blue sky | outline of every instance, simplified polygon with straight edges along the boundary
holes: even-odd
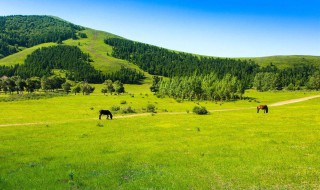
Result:
[[[176,50],[205,55],[229,57],[247,57],[281,55],[320,55],[320,0],[215,0],[209,1],[183,0],[156,0],[152,1],[142,0],[93,0],[89,1],[79,0],[0,0],[0,15],[54,15],[79,25],[109,32],[134,40]]]

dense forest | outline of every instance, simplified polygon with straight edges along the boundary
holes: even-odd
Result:
[[[42,77],[43,76],[49,76],[53,74],[51,69],[61,69],[66,71],[66,77],[71,80],[77,81],[100,82],[104,81],[104,76],[98,71],[89,63],[90,59],[88,54],[84,54],[78,47],[74,46],[59,45],[57,46],[45,47],[36,50],[31,54],[26,57],[25,63],[18,67],[14,75],[20,76],[23,78],[28,78],[34,76]]]
[[[0,76],[19,76],[24,79],[36,76],[38,77],[49,76],[53,75],[53,69],[58,69],[66,71],[66,78],[70,80],[77,81],[86,81],[92,83],[101,83],[106,80],[110,79],[114,81],[119,80],[124,83],[134,84],[135,83],[139,83],[144,78],[144,74],[135,70],[130,69],[122,67],[120,70],[109,74],[105,74],[100,71],[96,70],[91,64],[92,60],[90,58],[88,54],[85,54],[76,46],[57,45],[59,46],[44,47],[40,49],[35,50],[32,54],[28,55],[26,59],[24,64],[20,65],[16,65],[12,67],[6,66],[0,66]]]
[[[238,78],[244,86],[248,87],[252,84],[255,73],[259,66],[253,62],[245,60],[244,61],[233,59],[223,58],[202,57],[185,53],[179,53],[147,44],[140,43],[118,38],[110,38],[105,40],[106,44],[113,46],[113,51],[112,56],[121,59],[127,60],[137,65],[142,69],[154,75],[159,75],[168,77],[181,76],[192,76],[195,72],[199,74],[209,74],[214,71],[220,80],[228,73]]]
[[[117,38],[111,38],[109,39],[105,39],[105,42],[113,47],[113,56],[118,58],[127,60],[139,66],[150,73],[156,75],[164,76],[172,78],[175,77],[180,77],[179,81],[190,80],[182,77],[192,77],[197,76],[200,78],[204,76],[213,74],[215,76],[216,80],[223,81],[224,77],[228,75],[236,77],[240,89],[254,87],[260,91],[288,89],[294,90],[298,90],[304,87],[311,89],[319,89],[316,84],[311,84],[310,80],[315,83],[320,70],[319,67],[309,64],[304,64],[298,63],[288,68],[283,69],[279,69],[271,63],[266,67],[262,67],[250,60],[241,60],[225,58],[218,58],[198,56],[190,54],[176,52],[150,45]]]
[[[49,42],[56,42],[60,43],[64,40],[71,38],[76,38],[76,32],[84,29],[84,28],[62,20],[49,16],[0,16],[0,59],[11,54],[15,53],[19,51],[21,47],[31,47],[42,43]]]

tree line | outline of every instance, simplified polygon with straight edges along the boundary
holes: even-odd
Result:
[[[79,82],[67,81],[64,77],[54,75],[49,77],[45,76],[41,77],[34,77],[23,79],[19,76],[5,77],[0,77],[0,92],[7,94],[22,94],[25,92],[29,93],[38,92],[41,90],[45,92],[51,92],[62,91],[68,94],[70,92],[75,94],[80,93],[87,95],[95,91],[95,87],[84,81]],[[105,94],[106,93],[110,93],[110,94],[114,93],[118,94],[126,92],[123,83],[118,80],[114,82],[109,79],[103,82],[104,87],[102,88],[101,92]]]
[[[13,54],[19,51],[24,47],[31,47],[42,43],[51,42],[56,42],[60,43],[64,40],[71,38],[77,38],[76,32],[84,29],[83,27],[75,25],[71,23],[49,16],[24,16],[18,15],[16,16],[0,16],[0,58]]]
[[[24,64],[20,65],[11,66],[0,66],[0,76],[6,75],[7,76],[19,76],[24,79],[36,76],[38,77],[49,76],[53,75],[53,69],[58,69],[66,71],[66,78],[73,81],[86,81],[92,83],[101,83],[106,80],[110,79],[114,81],[119,80],[124,83],[132,83],[130,84],[139,83],[144,78],[144,74],[128,68],[123,67],[118,71],[109,74],[105,74],[100,71],[95,69],[92,65],[92,61],[89,55],[84,53],[76,46],[59,45],[57,46],[45,47],[35,50],[32,54],[28,55],[26,59]]]

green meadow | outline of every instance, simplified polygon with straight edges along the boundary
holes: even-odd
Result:
[[[2,113],[0,119],[0,189],[200,189],[320,189],[320,98],[315,98],[307,101],[271,107],[268,114],[261,113],[257,114],[255,107],[260,104],[269,104],[294,99],[318,95],[319,92],[302,91],[296,92],[267,92],[261,93],[250,89],[245,95],[247,99],[231,102],[181,102],[168,98],[158,98],[149,91],[149,85],[124,85],[128,93],[121,95],[103,95],[100,91],[102,85],[96,85],[96,91],[88,96],[71,94],[57,97],[37,100],[0,102]],[[110,109],[115,106],[121,107],[119,112],[113,112],[114,120],[98,119],[98,109]],[[195,105],[205,106],[211,112],[207,115],[196,115],[191,112]],[[146,108],[149,103],[156,107],[156,113],[147,113]],[[136,111],[131,114],[124,114],[120,111],[129,106]],[[1,98],[6,98],[2,93]]]

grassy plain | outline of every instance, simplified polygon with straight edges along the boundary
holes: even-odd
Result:
[[[47,99],[13,102],[0,102],[3,112],[0,121],[0,189],[320,189],[320,121],[319,98],[303,102],[270,108],[270,114],[257,113],[254,107],[261,103],[271,103],[319,94],[319,92],[273,92],[259,93],[255,91],[248,91],[246,96],[256,99],[225,103],[201,102],[185,102],[179,103],[170,98],[158,99],[150,93],[147,85],[125,85],[126,90],[130,93],[123,95],[104,95],[98,91],[102,87],[97,84],[95,93],[89,96],[71,95]],[[116,114],[113,120],[98,120],[98,109],[107,109],[115,105],[122,107],[131,106],[138,113],[130,115]],[[199,116],[191,113],[192,107],[199,103],[212,111],[209,115]],[[149,103],[156,105],[158,114],[142,114]],[[127,103],[121,104],[124,99]]]

